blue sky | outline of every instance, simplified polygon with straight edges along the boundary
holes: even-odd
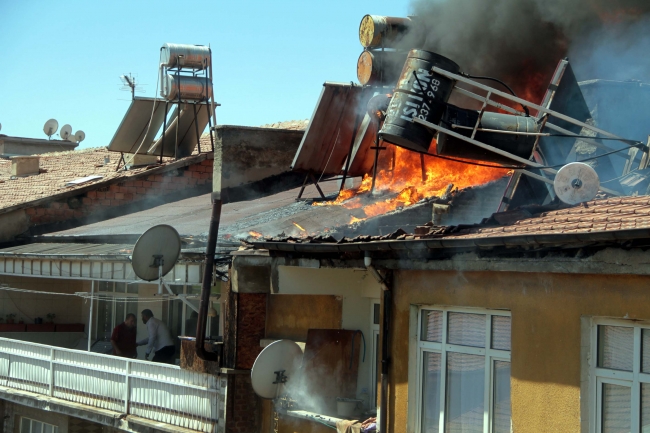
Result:
[[[71,124],[73,131],[84,129],[87,137],[80,147],[107,146],[129,105],[130,93],[121,91],[119,76],[130,72],[137,75],[146,92],[140,96],[154,96],[160,47],[165,42],[212,45],[213,53],[214,81],[216,98],[222,105],[217,112],[217,123],[255,126],[284,120],[305,119],[311,115],[324,81],[356,81],[356,62],[362,48],[358,40],[358,25],[364,14],[405,16],[409,9],[409,0],[392,0],[214,1],[66,1],[61,2],[0,0],[0,58],[4,59],[0,73],[0,121],[3,134],[26,137],[45,137],[42,128],[47,119],[56,118],[60,125]]]

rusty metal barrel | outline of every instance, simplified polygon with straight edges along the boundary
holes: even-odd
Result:
[[[411,122],[416,117],[431,123],[438,124],[442,117],[447,103],[456,81],[435,73],[429,73],[434,66],[452,73],[459,73],[459,66],[451,60],[438,54],[422,50],[411,50],[408,56],[401,73],[387,112],[387,116],[379,135],[384,141],[419,152],[427,152],[435,133],[421,125]]]
[[[401,69],[407,57],[407,53],[403,51],[397,51],[365,50],[359,57],[357,65],[357,77],[361,85],[382,85],[395,83],[399,75]]]
[[[365,15],[361,21],[359,29],[359,39],[362,46],[366,48],[375,47],[392,47],[394,43],[398,42],[409,30],[411,26],[411,18],[379,16],[375,15]]]

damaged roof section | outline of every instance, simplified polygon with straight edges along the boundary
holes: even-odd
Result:
[[[509,212],[496,213],[478,225],[436,226],[431,223],[417,227],[414,233],[407,233],[401,230],[382,236],[367,236],[347,237],[337,240],[331,236],[269,238],[262,242],[255,242],[254,247],[258,249],[301,251],[300,244],[313,244],[348,245],[345,251],[364,250],[380,250],[407,249],[395,243],[401,241],[425,241],[421,248],[439,248],[465,246],[532,245],[539,243],[586,242],[596,242],[606,240],[624,240],[650,238],[650,196],[615,198],[595,200],[571,207],[563,205],[535,206],[527,207]],[[331,250],[335,252],[336,248],[324,248],[323,252]],[[292,244],[296,247],[284,247],[283,244]]]

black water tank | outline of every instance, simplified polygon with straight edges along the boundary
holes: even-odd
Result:
[[[449,59],[435,53],[422,50],[411,50],[404,65],[387,112],[386,120],[379,134],[382,139],[392,144],[419,152],[427,152],[435,133],[421,125],[411,122],[415,116],[431,123],[438,124],[442,117],[445,107],[456,81],[435,73],[429,74],[434,66],[452,73],[459,73],[459,66]]]
[[[460,139],[439,132],[436,149],[439,155],[475,160],[494,162],[510,165],[518,163],[509,158],[479,147]],[[517,135],[492,132],[478,131],[474,138],[479,141],[522,158],[528,159],[531,155],[537,137],[533,135]],[[483,129],[498,130],[510,132],[538,133],[539,128],[534,118],[490,112],[484,112],[479,127]],[[449,104],[446,109],[441,121],[441,126],[467,137],[471,137],[472,130],[467,128],[473,128],[478,118],[478,111],[465,109]],[[453,125],[464,127],[454,129]]]

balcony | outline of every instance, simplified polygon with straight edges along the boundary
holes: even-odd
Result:
[[[4,394],[31,396],[36,399],[49,398],[63,404],[74,406],[83,411],[85,406],[89,410],[98,409],[105,413],[113,413],[114,419],[148,425],[163,423],[168,431],[181,431],[216,432],[220,395],[220,381],[216,376],[184,370],[179,367],[86,352],[8,339],[0,337],[0,391],[5,387]]]

